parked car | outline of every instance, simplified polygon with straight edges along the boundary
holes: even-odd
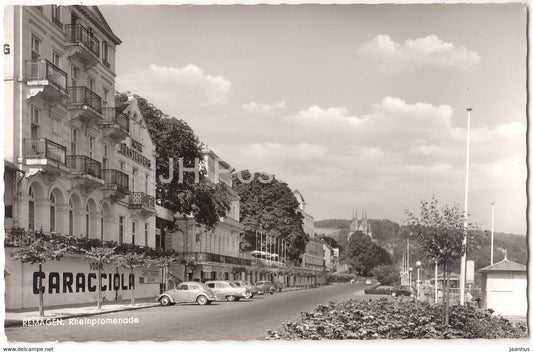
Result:
[[[242,298],[249,296],[250,292],[246,287],[240,287],[231,281],[225,281],[221,280],[219,281],[208,281],[205,283],[207,287],[211,289],[214,293],[218,300],[226,299],[228,301],[238,301]]]
[[[238,281],[233,281],[236,285],[240,287],[244,287],[248,289],[249,293],[247,298],[252,298],[256,295],[259,294],[259,291],[257,287],[246,281],[242,281],[240,280]]]
[[[416,290],[412,287],[404,285],[400,286],[397,286],[392,289],[392,291],[391,295],[394,297],[404,296],[408,296],[408,297],[415,294]]]
[[[366,285],[371,285],[372,284],[372,280],[371,279],[367,279],[365,282]]]
[[[205,305],[209,304],[216,299],[214,292],[205,285],[199,282],[190,281],[188,282],[183,282],[179,284],[173,289],[165,291],[161,294],[160,294],[156,300],[163,306],[167,306],[176,303],[189,303],[196,302],[201,305]]]
[[[261,294],[269,293],[272,295],[276,291],[276,287],[272,282],[268,281],[257,281],[255,284],[256,288],[257,287],[259,294],[263,295]]]

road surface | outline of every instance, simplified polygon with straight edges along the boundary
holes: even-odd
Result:
[[[70,325],[68,319],[64,320],[64,326],[22,327],[5,328],[5,332],[9,341],[39,342],[48,341],[130,341],[149,340],[154,341],[187,340],[252,340],[265,336],[267,330],[278,328],[285,321],[298,319],[301,311],[313,311],[317,304],[323,304],[333,300],[345,301],[351,298],[364,298],[364,284],[342,284],[304,290],[276,293],[272,295],[259,296],[250,300],[242,299],[238,302],[215,302],[204,307],[196,304],[183,304],[164,307],[160,306],[138,310],[92,316],[85,319],[104,318],[138,318],[138,323],[125,324],[82,325]]]

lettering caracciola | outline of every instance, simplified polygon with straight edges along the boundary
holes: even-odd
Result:
[[[58,272],[50,272],[47,277],[46,273],[37,271],[33,273],[33,294],[39,294],[39,277],[44,281],[41,289],[43,293],[68,293],[91,292],[97,292],[98,277],[97,273],[86,273]],[[110,291],[129,290],[134,288],[135,278],[134,274],[129,274],[125,282],[125,274],[111,273],[102,273],[100,286],[102,291]]]

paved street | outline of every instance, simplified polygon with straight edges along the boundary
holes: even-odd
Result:
[[[78,326],[70,325],[66,319],[64,326],[28,327],[18,327],[5,329],[8,340],[33,342],[48,341],[115,341],[150,340],[155,341],[178,340],[252,340],[263,336],[267,330],[279,327],[283,321],[298,319],[300,311],[311,311],[318,304],[334,300],[341,301],[364,296],[362,284],[344,284],[305,290],[278,293],[237,302],[217,302],[207,306],[200,306],[193,304],[149,308],[140,310],[87,317],[87,319],[102,318],[121,318],[138,317],[139,324],[117,325]]]

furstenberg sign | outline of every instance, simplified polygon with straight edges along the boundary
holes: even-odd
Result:
[[[98,273],[91,273],[51,272],[47,274],[41,271],[33,272],[33,294],[39,294],[39,277],[44,281],[41,289],[43,293],[68,293],[93,292],[97,292],[98,277]],[[125,274],[111,273],[101,273],[101,281],[100,286],[102,292],[107,291],[129,290],[134,288],[135,278],[134,274],[130,273],[126,278]]]

